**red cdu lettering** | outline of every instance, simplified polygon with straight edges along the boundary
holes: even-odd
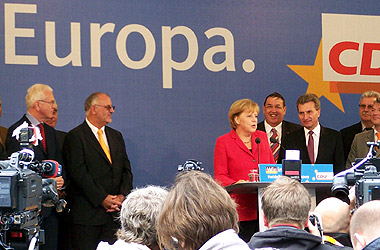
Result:
[[[376,50],[380,51],[380,44],[378,43],[364,43],[363,46],[362,62],[361,65],[360,75],[375,75],[379,76],[380,74],[380,67],[378,68],[372,68],[371,65],[372,61],[373,51]]]
[[[334,71],[340,74],[345,75],[352,75],[356,74],[357,71],[357,67],[351,67],[343,65],[340,61],[340,56],[344,51],[349,50],[354,50],[358,51],[359,47],[359,43],[355,42],[342,42],[335,44],[331,49],[329,55],[329,61],[330,65]]]

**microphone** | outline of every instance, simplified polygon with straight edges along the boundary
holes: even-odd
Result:
[[[258,164],[260,164],[260,161],[259,157],[260,159],[260,154],[259,145],[261,142],[261,140],[258,136],[255,140],[256,145],[257,143],[258,149],[257,147],[258,157]]]
[[[278,143],[280,146],[284,151],[285,153],[286,150],[282,144],[275,138],[274,137],[270,137],[270,142],[274,144],[274,143]]]
[[[57,161],[51,160],[45,160],[41,163],[35,162],[28,165],[28,168],[31,169],[31,170],[41,174],[44,178],[52,178],[56,177],[61,176],[62,172],[62,167]]]

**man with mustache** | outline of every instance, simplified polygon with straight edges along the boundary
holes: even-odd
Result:
[[[348,127],[344,128],[340,131],[342,136],[344,151],[345,160],[347,160],[351,147],[353,141],[356,134],[360,133],[366,130],[372,130],[373,124],[371,120],[370,113],[373,107],[374,103],[377,98],[380,98],[380,94],[378,92],[370,90],[363,93],[361,96],[359,104],[359,114],[361,121]]]

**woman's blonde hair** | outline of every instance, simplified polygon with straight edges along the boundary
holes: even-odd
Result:
[[[177,240],[179,248],[185,250],[194,250],[198,249],[209,239],[219,233],[228,229],[233,229],[238,233],[238,216],[235,203],[223,187],[216,183],[210,175],[194,170],[182,174],[177,176],[175,184],[171,189],[159,216],[157,229],[159,242],[163,248],[170,249],[174,248],[176,244],[173,239]]]

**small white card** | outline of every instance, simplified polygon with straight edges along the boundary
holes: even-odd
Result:
[[[300,160],[300,150],[286,150],[285,155],[285,159],[288,160]]]

